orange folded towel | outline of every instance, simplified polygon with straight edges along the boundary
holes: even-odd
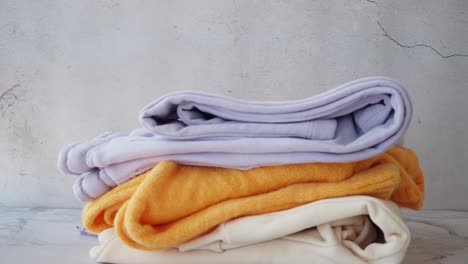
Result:
[[[211,230],[221,223],[239,217],[267,213],[286,209],[322,199],[355,195],[368,195],[383,199],[389,199],[404,207],[418,209],[422,207],[424,192],[424,178],[416,155],[412,150],[401,147],[394,147],[385,153],[376,157],[361,161],[349,163],[317,163],[262,167],[249,170],[239,170],[222,168],[182,165],[169,161],[161,162],[151,170],[116,188],[87,204],[83,212],[84,227],[97,233],[113,226],[121,239],[130,246],[137,248],[151,250],[170,248],[193,239]]]

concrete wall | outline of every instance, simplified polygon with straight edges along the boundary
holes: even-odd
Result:
[[[71,194],[72,177],[61,175],[56,169],[56,155],[60,147],[70,142],[85,140],[104,131],[127,131],[137,125],[137,113],[146,103],[170,91],[193,89],[219,93],[245,99],[266,100],[282,100],[303,98],[317,94],[349,80],[370,75],[386,75],[397,79],[407,86],[414,103],[414,119],[406,137],[406,144],[417,151],[426,174],[427,186],[426,208],[467,209],[468,133],[468,1],[395,1],[371,0],[333,1],[136,1],[104,0],[92,1],[0,0],[0,205],[13,206],[80,207]]]

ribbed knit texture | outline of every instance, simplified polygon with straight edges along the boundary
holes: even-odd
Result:
[[[87,204],[83,212],[83,221],[86,228],[95,232],[114,226],[119,237],[130,246],[142,249],[155,250],[173,247],[193,239],[211,230],[221,223],[238,217],[260,214],[282,210],[322,199],[355,195],[368,195],[383,199],[389,199],[404,207],[418,209],[422,207],[424,192],[424,178],[416,155],[412,150],[401,147],[394,147],[382,155],[362,161],[350,163],[317,163],[262,167],[249,170],[239,170],[222,168],[182,165],[169,161],[161,162],[151,170],[116,188]]]

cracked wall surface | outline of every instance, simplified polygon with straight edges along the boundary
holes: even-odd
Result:
[[[453,53],[446,55],[444,54],[440,51],[432,46],[428,44],[421,43],[411,44],[406,44],[401,42],[401,41],[390,35],[386,29],[381,21],[381,11],[379,3],[376,1],[370,0],[366,1],[375,5],[377,10],[377,16],[376,23],[382,31],[383,35],[384,36],[394,43],[400,47],[405,48],[411,49],[412,48],[427,48],[431,50],[436,54],[445,59],[453,57],[468,57],[468,54]],[[464,14],[464,12],[459,12],[461,13],[460,15]]]
[[[417,151],[427,178],[426,208],[468,209],[465,190],[468,185],[468,110],[466,104],[468,100],[468,2],[463,0],[435,1],[332,0],[306,1],[221,1],[211,0],[198,2],[180,1],[45,1],[5,0],[0,2],[0,148],[0,206],[80,207],[71,194],[72,177],[61,175],[56,168],[57,151],[65,144],[85,140],[106,131],[127,131],[136,126],[138,111],[151,100],[170,91],[191,89],[219,93],[244,99],[261,100],[284,100],[308,97],[330,89],[346,81],[370,75],[386,75],[397,79],[407,87],[414,104],[414,117],[404,142]]]

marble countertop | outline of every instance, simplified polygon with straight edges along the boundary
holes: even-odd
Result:
[[[18,208],[0,208],[0,255],[1,263],[94,263],[88,256],[88,252],[91,247],[97,244],[96,237],[79,235],[74,226],[80,222],[80,209],[40,209]],[[468,262],[468,212],[454,211],[441,211],[429,210],[418,212],[403,210],[405,220],[411,230],[412,240],[407,256],[404,263],[413,264],[424,263],[435,264],[456,263],[464,264]]]

